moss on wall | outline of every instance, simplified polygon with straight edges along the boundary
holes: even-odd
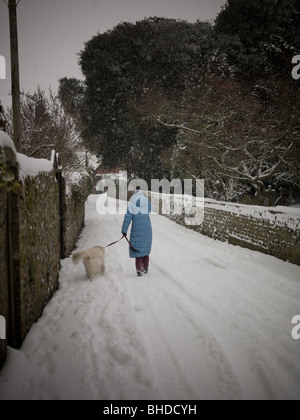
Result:
[[[18,225],[13,230],[13,238],[14,250],[13,255],[15,291],[16,302],[15,309],[16,322],[18,326],[14,344],[19,348],[32,324],[38,320],[45,306],[49,301],[57,289],[60,264],[60,240],[59,191],[54,172],[50,174],[41,174],[37,177],[25,179],[24,186],[25,199],[18,199],[14,207],[18,217]]]

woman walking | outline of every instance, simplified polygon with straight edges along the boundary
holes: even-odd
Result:
[[[130,258],[136,258],[136,269],[138,277],[140,277],[148,273],[149,267],[149,257],[152,247],[152,227],[150,217],[152,207],[150,202],[138,187],[130,201],[124,220],[122,230],[122,234],[126,237],[130,224],[132,223],[130,242],[132,246],[130,249]]]

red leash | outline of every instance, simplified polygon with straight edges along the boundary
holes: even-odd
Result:
[[[103,248],[107,248],[112,246],[118,243],[125,238],[126,238],[127,241],[130,247],[134,253],[139,253],[139,251],[133,248],[132,244],[130,242],[127,237],[128,236],[123,235],[122,238],[117,241],[114,242],[110,244]]]
[[[112,246],[118,243],[123,239],[124,239],[124,237],[123,235],[121,239],[110,244],[104,247],[105,248],[107,248]]]

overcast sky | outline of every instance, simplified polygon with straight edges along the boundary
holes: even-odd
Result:
[[[20,0],[18,10],[20,73],[21,91],[33,92],[38,84],[45,90],[50,86],[56,91],[59,77],[72,77],[81,78],[77,54],[84,48],[84,43],[99,32],[102,33],[113,28],[120,22],[135,22],[144,18],[155,16],[182,19],[192,22],[198,20],[214,20],[227,0]],[[6,58],[6,80],[0,80],[0,99],[5,106],[10,104],[10,78],[9,27],[7,7],[3,0],[0,0],[0,54]]]

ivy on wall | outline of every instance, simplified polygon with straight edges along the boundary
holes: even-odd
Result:
[[[16,195],[18,193],[20,186],[19,182],[17,181],[10,164],[7,160],[4,151],[0,149],[0,188],[5,188],[7,192],[13,191]]]
[[[73,199],[83,204],[87,201],[88,196],[91,194],[92,188],[92,183],[90,177],[84,175],[78,183],[72,185],[71,187],[71,191]]]

